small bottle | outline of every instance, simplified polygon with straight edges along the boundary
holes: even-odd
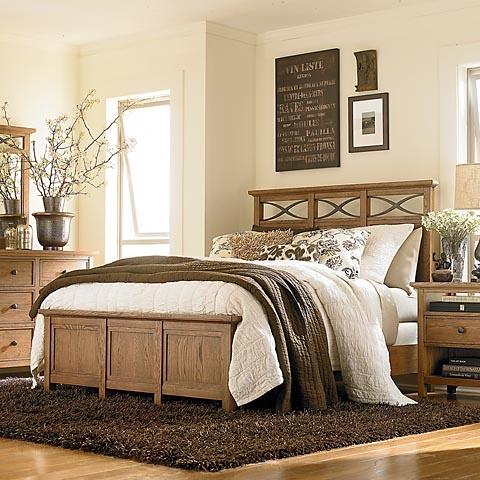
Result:
[[[16,228],[17,242],[17,249],[24,250],[31,250],[32,248],[33,236],[33,232],[32,227],[28,224],[26,218],[23,223],[18,224]]]
[[[5,245],[5,249],[8,250],[15,250],[17,246],[17,232],[16,228],[13,224],[9,224],[8,228],[4,231]]]

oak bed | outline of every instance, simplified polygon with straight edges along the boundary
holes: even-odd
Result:
[[[137,313],[117,311],[75,310],[48,308],[39,311],[45,318],[44,344],[45,352],[45,388],[49,389],[58,383],[97,387],[102,398],[108,389],[115,389],[154,393],[155,402],[160,403],[163,394],[220,400],[225,411],[233,409],[235,404],[228,387],[228,375],[235,330],[242,318],[237,315],[226,315]],[[433,210],[435,180],[378,183],[279,189],[257,190],[248,192],[254,199],[254,229],[261,230],[289,228],[296,232],[328,228],[350,228],[386,224],[412,224],[420,227],[422,215]],[[417,350],[415,344],[395,344],[388,347],[392,376],[417,372]],[[424,231],[420,250],[416,280],[428,282],[432,269],[432,238],[430,232]]]

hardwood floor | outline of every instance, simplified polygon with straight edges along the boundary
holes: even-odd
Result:
[[[480,479],[479,457],[480,453],[480,423],[462,427],[412,436],[287,459],[263,463],[212,474],[186,471],[144,464],[92,454],[23,442],[0,439],[0,480],[46,479],[50,480],[91,479],[99,480],[104,479],[128,480],[132,479],[193,480],[317,480],[347,479],[370,480],[467,479]],[[478,399],[460,398],[460,401],[478,402]]]

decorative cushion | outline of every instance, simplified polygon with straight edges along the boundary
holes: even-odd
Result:
[[[409,284],[415,281],[423,231],[421,227],[414,230],[407,238],[400,247],[392,261],[385,278],[384,282],[388,287],[395,288],[399,288],[405,290],[409,295],[413,293],[413,289]]]
[[[370,233],[363,254],[359,278],[360,278],[380,283],[384,283],[385,278],[393,259],[401,246],[412,231],[414,226],[413,224],[393,224],[391,225],[379,225],[364,227],[359,227],[353,230],[360,231],[366,231]]]
[[[304,244],[297,245],[287,244],[266,246],[262,250],[259,260],[295,260],[320,262],[320,255],[316,246]]]
[[[228,258],[232,258],[231,246],[229,240],[233,234],[224,234],[213,238],[212,242],[212,246],[209,257]]]
[[[231,248],[232,256],[236,258],[240,258],[246,260],[258,260],[260,257],[265,246],[280,245],[292,243],[293,233],[291,230],[272,230],[274,231],[262,232],[246,232],[232,235],[229,240]]]
[[[342,271],[345,276],[350,279],[357,278],[359,274],[361,258],[368,238],[368,232],[362,230],[342,229],[331,229],[327,230],[318,230],[300,233],[294,236],[292,243],[297,245],[304,244],[316,246],[319,252],[320,258],[319,262],[334,270]]]

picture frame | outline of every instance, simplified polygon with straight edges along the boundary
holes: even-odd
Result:
[[[351,153],[372,151],[389,150],[389,93],[379,93],[350,97],[348,99],[348,119],[349,141],[349,152]]]
[[[275,58],[275,172],[336,167],[340,167],[340,69],[339,48],[325,50]]]

